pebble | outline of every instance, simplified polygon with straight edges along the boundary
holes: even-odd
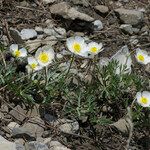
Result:
[[[98,5],[94,7],[95,9],[96,10],[100,13],[104,14],[109,12],[109,8],[107,6],[103,5]]]
[[[14,122],[10,122],[7,126],[10,131],[11,131],[15,128],[19,127],[20,125],[18,123]]]
[[[133,30],[132,25],[128,24],[122,24],[120,27],[121,30],[125,33],[131,35],[133,34]]]
[[[99,20],[95,20],[93,23],[94,27],[94,31],[98,31],[103,29],[103,25],[101,21]]]
[[[122,8],[118,8],[120,9],[115,9],[115,12],[119,15],[119,19],[125,24],[137,25],[138,24],[142,22],[144,17],[143,18],[143,13],[140,11],[134,10],[130,10]]]
[[[38,37],[37,36],[37,32],[33,29],[23,29],[22,31],[21,29],[20,35],[23,40],[28,40],[34,38]]]

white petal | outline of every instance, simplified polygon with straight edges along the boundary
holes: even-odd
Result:
[[[10,47],[10,51],[13,52],[17,50],[18,50],[18,45],[16,44],[12,44]]]
[[[141,54],[145,56],[149,56],[148,55],[147,51],[143,50],[142,50],[139,48],[136,49],[136,54]]]
[[[150,92],[146,91],[143,91],[142,94],[142,96],[148,98],[150,102]]]
[[[136,97],[137,101],[139,102],[142,96],[142,93],[141,92],[137,92]]]
[[[75,36],[75,38],[74,38],[76,42],[80,43],[84,43],[85,42],[84,38],[83,38],[79,36]]]
[[[33,57],[29,57],[27,58],[28,64],[34,64],[32,63],[37,64],[38,64],[37,60]]]
[[[22,48],[18,51],[22,52],[20,53],[20,57],[26,57],[27,55],[27,50],[24,48]]]
[[[32,73],[33,71],[29,65],[26,66],[26,67],[28,74]]]

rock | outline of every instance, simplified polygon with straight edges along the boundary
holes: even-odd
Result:
[[[136,25],[142,22],[144,17],[143,18],[143,13],[139,11],[135,10],[130,10],[122,8],[118,8],[120,9],[115,9],[115,12],[118,14],[121,21],[126,24]]]
[[[21,29],[20,35],[23,40],[28,40],[34,38],[38,37],[37,36],[37,32],[33,29],[23,29],[22,31]]]
[[[42,0],[44,4],[51,4],[57,1],[58,0]]]
[[[26,118],[26,114],[25,116],[26,111],[23,109],[22,109],[20,105],[17,105],[14,109],[9,112],[9,114],[10,114],[16,119],[21,122]],[[16,112],[16,110],[17,110],[17,111]],[[21,113],[18,113],[19,112]],[[22,116],[22,114],[23,114],[23,115]]]
[[[128,47],[126,45],[122,47],[116,54],[111,57],[111,60],[114,60],[118,62],[118,67],[116,69],[116,74],[120,74],[121,72],[124,73],[131,73],[131,68],[132,62],[131,55],[130,55]],[[124,70],[124,66],[126,66],[126,67]]]
[[[0,120],[3,120],[4,119],[4,115],[1,111],[0,113]]]
[[[15,128],[19,127],[20,125],[18,123],[14,122],[10,122],[7,126],[7,128],[11,131]]]
[[[16,143],[16,150],[26,150],[24,146],[22,144]]]
[[[42,27],[37,26],[36,25],[35,30],[38,34],[43,34],[44,32]]]
[[[44,130],[43,126],[46,124],[44,122],[40,117],[36,116],[38,117],[31,118],[28,122],[23,125],[23,128],[27,130],[25,131],[29,131],[27,132],[32,133],[30,134],[34,137],[39,137],[43,134]]]
[[[95,19],[86,14],[82,13],[78,11],[74,8],[68,5],[68,3],[64,2],[60,2],[62,3],[55,4],[50,7],[50,9],[51,13],[57,15],[61,16],[66,19],[70,19],[72,20],[79,19],[84,21],[91,22]]]
[[[2,39],[3,44],[6,46],[10,45],[9,44],[9,41],[6,35],[3,35],[1,41]]]
[[[121,30],[125,33],[131,35],[133,34],[133,30],[132,25],[128,24],[122,24],[120,27]]]
[[[53,45],[57,44],[57,42],[58,42],[56,37],[52,36],[50,36],[46,37],[43,41],[43,44],[54,46]]]
[[[102,57],[101,59],[100,57],[99,64],[101,68],[107,66],[109,64],[110,60],[108,57]]]
[[[1,108],[1,112],[6,113],[8,113],[8,106],[6,104],[2,104],[0,110]]]
[[[40,39],[36,39],[34,40],[28,40],[26,43],[26,44],[28,47],[28,51],[31,52],[39,48],[42,44],[42,40]]]
[[[128,133],[129,126],[128,122],[124,119],[119,119],[118,121],[112,124],[112,126],[116,127],[117,129],[123,133]]]
[[[76,5],[82,5],[86,7],[90,6],[89,5],[89,4],[88,0],[71,0],[72,3]]]
[[[59,119],[53,122],[51,122],[52,125],[57,126],[59,127],[57,128],[61,129],[59,130],[65,133],[76,133],[79,129],[79,125],[77,121],[75,121],[67,119]]]
[[[94,26],[94,30],[97,31],[102,30],[103,29],[103,25],[101,21],[100,20],[96,20],[93,22]]]
[[[5,139],[0,135],[0,150],[18,150],[16,148],[16,144],[12,142],[10,142]]]
[[[44,117],[46,121],[51,122],[56,120],[56,117],[53,116],[49,114],[45,114]]]
[[[133,45],[137,45],[139,41],[137,38],[139,37],[136,36],[131,36],[130,39],[130,43]]]
[[[145,70],[149,75],[150,73],[150,63],[146,65]]]
[[[18,44],[23,44],[24,42],[21,36],[19,31],[13,28],[10,28],[10,34],[14,41],[15,42]]]
[[[97,10],[99,13],[104,13],[102,14],[108,13],[109,9],[107,6],[102,5],[98,5],[94,7],[96,11]]]
[[[34,141],[27,143],[28,150],[49,150],[48,146],[45,144],[40,142]]]
[[[70,8],[68,12],[68,18],[73,20],[78,19],[89,22],[95,21],[93,20],[95,19],[90,16],[86,14],[82,13],[78,11],[74,8]]]
[[[44,31],[45,34],[59,38],[62,38],[66,36],[66,30],[64,28],[58,27],[60,28],[45,28]]]
[[[34,107],[27,112],[27,115],[29,118],[38,116],[39,118],[40,114],[39,109],[40,109],[40,105],[39,104],[35,104]]]
[[[60,143],[61,142],[55,141],[51,141],[48,143],[49,149],[50,150],[72,150],[70,149],[69,149]]]
[[[24,138],[28,140],[35,140],[35,137],[33,137],[32,133],[31,133],[26,129],[22,127],[18,127],[20,128],[13,128],[12,133],[12,137],[19,138]]]

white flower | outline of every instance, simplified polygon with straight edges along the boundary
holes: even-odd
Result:
[[[28,63],[27,68],[28,72],[32,72],[37,71],[42,69],[42,66],[39,65],[37,61],[34,57],[28,57],[27,59]]]
[[[144,92],[137,92],[136,97],[137,101],[141,106],[146,107],[150,107],[150,92],[146,91],[142,91]]]
[[[85,42],[84,38],[83,38],[79,36],[74,36],[76,37],[71,37],[67,39],[66,44],[69,50],[73,53],[77,54],[81,56],[86,57],[88,56],[87,49],[87,44]]]
[[[149,57],[147,51],[142,50],[138,48],[137,50],[136,48],[136,55],[135,56],[138,62],[142,64],[146,64],[145,65],[149,63],[150,63],[150,55]]]
[[[44,50],[40,48],[36,51],[35,57],[37,61],[39,64],[39,65],[44,66],[46,66],[50,64],[54,58],[54,52],[52,48],[46,49]]]
[[[17,44],[13,44],[10,46],[10,50],[13,56],[16,57],[26,57],[27,55],[27,50],[24,48],[19,49]]]
[[[99,53],[99,52],[103,50],[102,47],[102,43],[99,43],[99,44],[95,42],[90,42],[88,45],[88,52],[93,55],[95,55]]]

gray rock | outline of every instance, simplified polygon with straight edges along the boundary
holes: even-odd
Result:
[[[13,28],[10,28],[10,34],[14,41],[15,42],[19,44],[23,44],[24,42],[21,36],[19,31]]]
[[[117,128],[117,129],[123,133],[128,133],[129,126],[128,122],[124,119],[121,119],[119,120],[111,125],[113,125],[113,126]]]
[[[7,127],[10,131],[10,132],[15,128],[19,127],[20,125],[18,123],[14,122],[10,122],[7,126]]]
[[[62,38],[66,36],[66,30],[65,29],[60,27],[56,28],[55,27],[53,28],[45,28],[44,31],[45,34],[59,38]]]
[[[22,109],[20,105],[17,105],[14,109],[9,112],[9,114],[10,114],[19,121],[21,121],[22,122],[26,117],[25,118],[26,114],[25,116],[26,111],[23,109]],[[16,112],[16,110],[17,110],[17,111]],[[19,112],[21,113],[18,113]],[[22,114],[23,114],[23,115],[22,116]]]
[[[146,65],[145,70],[150,76],[150,63]]]
[[[27,130],[25,131],[29,131],[27,132],[32,133],[30,134],[34,137],[39,137],[43,134],[44,130],[43,126],[46,124],[44,122],[40,117],[36,116],[38,117],[31,118],[28,122],[23,125],[23,128]]]
[[[102,14],[108,13],[109,9],[107,6],[102,5],[98,5],[96,7],[95,5],[95,10],[96,10],[100,13],[104,13]]]
[[[51,122],[56,120],[56,117],[53,116],[49,114],[45,114],[44,117],[46,121]]]
[[[121,30],[125,33],[131,35],[133,34],[133,30],[132,25],[128,24],[122,24],[120,27]]]
[[[24,138],[28,140],[35,140],[35,137],[33,137],[32,133],[31,133],[26,129],[22,127],[18,127],[20,128],[13,128],[12,133],[12,137],[19,138]]]
[[[79,129],[79,125],[77,121],[75,121],[67,119],[59,119],[53,122],[51,122],[52,125],[57,126],[60,130],[61,131],[65,133],[76,133]]]
[[[38,34],[43,34],[44,32],[42,27],[37,26],[36,25],[35,30]]]
[[[86,7],[88,7],[90,3],[89,2],[88,0],[71,0],[72,3],[76,5],[82,5]]]
[[[0,113],[0,120],[3,120],[4,119],[4,115],[1,111]]]
[[[38,37],[37,36],[37,32],[33,29],[23,29],[22,31],[21,29],[20,35],[23,40],[28,40],[34,38]]]
[[[48,150],[72,150],[70,149],[69,149],[60,143],[61,142],[55,141],[50,141],[48,144],[48,145],[50,149]]]
[[[131,73],[131,69],[132,61],[130,53],[128,48],[126,44],[125,46],[124,46],[115,54],[111,57],[111,60],[114,60],[118,62],[118,65],[116,69],[116,74],[125,73],[123,74],[127,73]],[[123,67],[127,66],[126,67],[126,68]]]
[[[142,22],[144,17],[143,18],[143,13],[139,11],[135,10],[130,10],[122,8],[118,8],[120,9],[115,9],[115,12],[118,14],[121,21],[126,24],[136,25]]]
[[[54,46],[53,45],[57,44],[57,42],[58,42],[56,37],[54,36],[50,36],[46,37],[43,41],[43,44]]]
[[[57,1],[58,0],[42,0],[44,4],[51,4]]]
[[[62,3],[55,4],[50,7],[50,10],[52,14],[59,15],[66,19],[70,19],[73,20],[78,19],[86,21],[91,22],[95,19],[86,14],[80,12],[74,8],[69,5],[67,4],[69,3],[64,2],[60,2]]]
[[[34,141],[27,143],[28,147],[27,145],[28,149],[29,150],[49,150],[48,146],[45,144],[40,142]]]
[[[10,142],[4,138],[0,135],[0,150],[18,150],[16,148],[16,144],[14,142]]]
[[[100,20],[96,20],[93,22],[94,26],[94,30],[97,31],[102,30],[103,29],[103,25],[101,21]]]
[[[25,150],[25,148],[22,144],[16,143],[16,150]]]

